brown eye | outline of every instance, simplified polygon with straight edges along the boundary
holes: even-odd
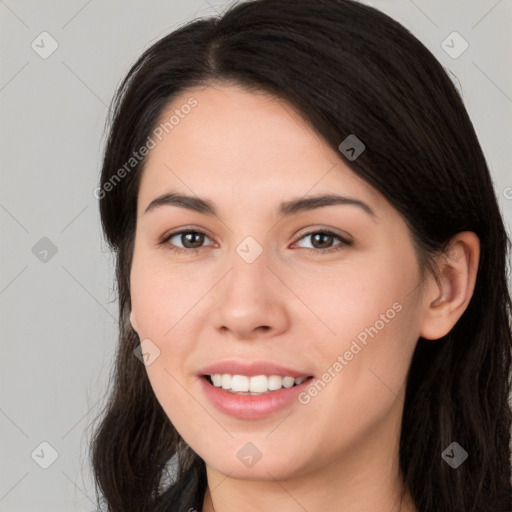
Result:
[[[204,240],[204,234],[196,232],[187,232],[185,233],[181,233],[180,240],[184,246],[184,247],[189,248],[197,248],[201,246]]]
[[[300,240],[310,238],[312,247],[302,247],[306,250],[315,253],[326,253],[340,250],[344,247],[352,244],[352,242],[331,231],[323,230],[313,231],[302,236]],[[339,240],[339,243],[332,244],[335,239]]]
[[[332,243],[334,238],[333,235],[331,235],[324,233],[316,233],[310,236],[313,244],[315,248],[324,249],[330,247]]]
[[[206,234],[197,230],[184,230],[172,233],[165,237],[161,242],[161,244],[166,244],[169,250],[180,252],[193,252],[202,249],[206,238],[208,238]]]

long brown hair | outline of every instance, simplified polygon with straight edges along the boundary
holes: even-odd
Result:
[[[453,83],[434,56],[400,24],[377,10],[350,0],[251,0],[232,7],[221,16],[193,21],[159,40],[143,53],[125,77],[111,105],[109,130],[98,195],[103,231],[116,257],[116,274],[119,305],[119,343],[111,391],[91,446],[91,457],[98,489],[98,504],[113,512],[201,510],[206,483],[204,462],[186,445],[155,398],[144,367],[133,353],[140,341],[127,320],[131,309],[129,276],[133,250],[138,187],[144,159],[119,177],[119,170],[145,144],[164,108],[179,93],[212,80],[229,81],[276,94],[293,104],[335,150],[347,134],[356,133],[368,146],[359,159],[348,163],[353,171],[382,193],[401,214],[409,226],[422,263],[432,262],[456,233],[468,230],[479,235],[481,250],[476,285],[469,306],[449,334],[437,341],[418,340],[408,377],[401,434],[399,459],[402,476],[419,512],[510,512],[512,506],[510,447],[511,412],[508,403],[511,362],[511,300],[507,282],[507,255],[510,245],[498,206],[488,167],[469,116]],[[466,461],[455,470],[442,459],[442,451],[455,441],[470,454]],[[164,485],[167,465],[172,458],[176,472],[171,482]]]

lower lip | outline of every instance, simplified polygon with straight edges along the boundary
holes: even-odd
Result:
[[[232,393],[217,387],[210,383],[208,379],[204,377],[200,377],[201,385],[207,397],[217,409],[226,414],[242,419],[257,419],[269,416],[288,407],[293,403],[298,401],[297,396],[312,382],[312,376],[300,384],[289,388],[282,388],[278,390],[258,395],[241,395]]]

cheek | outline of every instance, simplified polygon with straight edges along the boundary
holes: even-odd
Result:
[[[195,307],[205,291],[194,288],[195,278],[191,280],[190,273],[176,267],[174,269],[142,253],[134,255],[131,273],[131,292],[132,308],[137,320],[140,341],[150,339],[159,355],[146,368],[148,377],[156,397],[176,429],[187,436],[193,429],[193,420],[203,413],[189,391],[192,377],[186,373],[188,357],[193,352],[196,335],[190,329],[200,308]]]
[[[333,324],[338,335],[330,341],[318,344],[312,356],[316,358],[320,372],[314,385],[310,386],[300,398],[302,407],[296,424],[304,423],[309,426],[301,433],[301,443],[307,446],[316,446],[318,439],[329,440],[328,448],[317,448],[324,452],[322,461],[364,443],[377,430],[390,421],[399,421],[402,394],[405,390],[407,373],[417,337],[413,328],[415,309],[410,300],[391,302],[393,298],[382,293],[383,301],[371,304],[364,300],[361,308],[356,308],[347,303],[347,311],[340,311],[338,323]]]
[[[317,400],[315,396],[305,396],[304,399],[319,404],[325,400],[333,406],[321,407],[313,414],[319,414],[327,422],[330,414],[342,418],[347,411],[358,412],[362,403],[369,407],[368,414],[384,414],[401,391],[404,385],[412,354],[418,338],[419,304],[417,293],[413,293],[419,277],[413,256],[398,266],[390,250],[387,255],[381,252],[379,260],[361,262],[336,274],[331,272],[331,279],[317,280],[314,287],[303,281],[301,292],[307,299],[307,303],[320,317],[321,325],[314,322],[317,334],[313,332],[312,326],[305,323],[302,328],[312,337],[307,349],[312,359],[319,362],[317,366],[321,374],[320,380],[327,385],[319,384],[319,393],[325,398]],[[338,403],[344,403],[344,412],[340,412]],[[297,290],[301,283],[296,281]]]
[[[379,335],[389,332],[401,312],[410,301],[411,284],[416,282],[417,276],[413,265],[397,267],[392,261],[392,254],[388,257],[384,254],[377,258],[357,261],[319,274],[300,272],[294,276],[290,274],[287,279],[298,296],[311,311],[306,320],[315,325],[318,334],[314,337],[316,343],[340,350],[358,336],[362,342],[372,334]],[[304,321],[304,328],[311,332],[311,327]],[[308,275],[308,279],[303,279],[303,275]]]
[[[190,277],[190,272],[183,267],[173,267],[165,263],[165,258],[156,258],[151,255],[135,251],[130,278],[132,309],[137,320],[139,336],[151,339],[158,343],[172,336],[176,326],[187,317],[189,310],[193,315],[193,307],[204,293],[194,285],[195,279]],[[203,288],[208,289],[203,281]]]

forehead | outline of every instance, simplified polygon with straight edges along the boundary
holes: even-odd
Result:
[[[156,144],[146,158],[139,193],[139,205],[144,208],[155,195],[170,189],[210,197],[229,197],[232,201],[269,200],[275,196],[276,202],[285,195],[293,196],[332,191],[356,194],[375,204],[383,201],[379,193],[351,170],[340,155],[326,143],[291,105],[281,98],[259,91],[249,91],[239,86],[218,84],[191,88],[181,93],[164,110],[157,124],[159,137],[153,137]]]

